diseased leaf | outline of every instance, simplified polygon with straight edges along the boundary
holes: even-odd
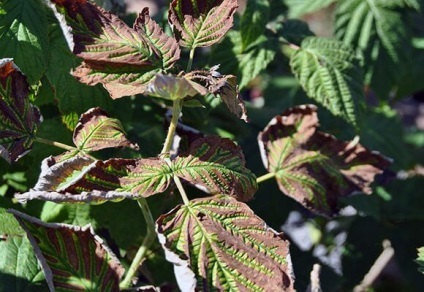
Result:
[[[107,148],[120,147],[129,147],[137,150],[139,149],[138,145],[132,143],[126,138],[124,130],[120,121],[109,117],[101,108],[93,108],[81,115],[80,119],[74,131],[74,135],[73,139],[74,143],[78,148],[81,151],[85,153]]]
[[[235,145],[231,140],[222,138],[215,136],[210,136],[198,139],[191,143],[189,150],[176,158],[172,164],[172,171],[179,177],[190,183],[203,188],[214,194],[218,193],[233,196],[242,201],[246,201],[252,198],[257,189],[256,177],[250,170],[245,167],[245,159],[240,147]]]
[[[248,122],[247,112],[244,101],[241,97],[237,84],[235,75],[221,75],[217,70],[220,65],[212,67],[209,71],[204,70],[200,70],[191,72],[185,75],[185,77],[196,82],[196,84],[200,84],[210,93],[222,99],[231,113],[235,115],[246,122]]]
[[[159,239],[165,251],[167,260],[173,263],[179,286],[182,291],[210,291],[214,290],[225,291],[294,291],[293,285],[292,270],[287,240],[280,234],[268,227],[247,205],[227,196],[191,200],[189,205],[179,205],[167,214],[160,216],[157,222],[157,231],[159,235]]]
[[[183,99],[186,97],[193,97],[199,93],[193,83],[183,77],[179,77],[170,75],[157,74],[153,81],[149,83],[145,94],[171,100],[176,100]]]
[[[174,28],[174,32],[181,46],[193,49],[199,47],[203,47],[210,46],[220,40],[231,27],[233,24],[233,16],[236,11],[237,6],[237,0],[173,0],[170,5],[169,12],[169,21]]]
[[[270,13],[270,5],[269,0],[248,0],[246,6],[246,7],[241,19],[241,32],[242,44],[243,50],[253,43],[264,33],[266,25],[269,19]]]
[[[41,121],[41,116],[39,110],[29,102],[28,96],[29,94],[29,85],[26,78],[15,64],[12,59],[1,59],[0,62],[0,156],[10,163],[14,162],[31,150],[34,139],[34,136]]]
[[[333,115],[340,116],[357,128],[356,109],[356,104],[364,98],[363,84],[364,84],[363,76],[359,60],[351,49],[339,41],[328,39],[313,37],[308,37],[303,40],[301,44],[301,48],[293,54],[290,61],[290,65],[294,74],[306,92],[308,96],[314,99],[330,110]]]
[[[163,32],[158,30],[156,26],[148,17],[147,11],[143,12],[142,17],[138,19],[135,25],[136,30],[130,28],[116,16],[87,1],[57,0],[50,0],[55,4],[58,11],[66,16],[66,21],[71,25],[75,45],[72,51],[85,61],[72,73],[81,82],[91,85],[102,83],[114,99],[127,95],[132,95],[143,92],[147,83],[154,77],[155,73],[168,69],[174,63],[171,59],[177,57],[175,45],[163,45],[164,37]],[[151,28],[156,28],[152,33]],[[173,57],[168,56],[175,53]]]
[[[370,185],[377,174],[381,174],[390,164],[389,160],[378,153],[369,150],[354,141],[350,142],[340,141],[328,134],[317,131],[318,121],[315,105],[303,105],[289,110],[271,120],[267,127],[260,133],[258,138],[264,165],[270,173],[274,173],[281,191],[299,202],[305,207],[320,214],[331,216],[337,213],[339,198],[347,196],[355,192],[363,192],[368,194],[372,192]]]
[[[62,224],[46,223],[15,210],[9,210],[15,217],[26,232],[29,239],[42,266],[50,291],[61,290],[88,291],[100,290],[101,291],[119,291],[119,281],[124,271],[119,262],[109,249],[98,236],[94,234],[94,231],[90,225],[83,227]]]

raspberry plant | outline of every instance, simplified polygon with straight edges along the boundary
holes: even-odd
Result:
[[[23,207],[6,200],[1,210],[3,242],[0,251],[6,260],[0,264],[2,270],[29,281],[31,289],[46,282],[48,289],[62,291],[86,290],[113,291],[132,289],[156,291],[161,283],[148,273],[143,262],[152,261],[173,266],[179,289],[183,291],[206,290],[279,291],[295,289],[295,279],[287,237],[268,226],[247,203],[253,199],[260,202],[267,197],[255,195],[263,181],[274,180],[281,193],[294,199],[310,212],[326,218],[337,217],[344,200],[354,193],[371,194],[373,180],[390,166],[391,159],[360,145],[363,124],[360,112],[364,110],[364,85],[373,86],[380,55],[363,66],[355,49],[383,50],[394,63],[400,57],[391,38],[384,35],[373,44],[374,48],[365,47],[364,38],[356,39],[354,24],[347,29],[347,14],[367,2],[351,9],[345,0],[337,8],[336,39],[317,38],[304,24],[273,15],[270,5],[277,1],[249,1],[239,21],[234,21],[238,4],[236,0],[174,0],[170,2],[167,20],[171,26],[162,26],[150,16],[146,7],[137,15],[132,28],[114,14],[87,0],[1,1],[2,16],[1,39],[3,50],[0,65],[0,155],[10,163],[29,163],[24,156],[37,144],[55,146],[65,152],[53,152],[41,162],[41,173],[31,189],[15,185],[14,200],[23,203]],[[257,142],[266,173],[258,177],[247,166],[242,147],[229,138],[194,128],[189,118],[196,112],[210,113],[222,102],[233,117],[224,114],[225,119],[242,124],[257,117],[249,113],[239,90],[255,83],[255,78],[273,62],[281,48],[288,61],[287,65],[308,97],[319,105],[306,104],[283,108],[258,131]],[[62,124],[73,131],[71,144],[43,137],[43,109],[50,115],[60,115]],[[320,129],[318,108],[324,108],[337,121],[349,127],[353,140],[343,141]],[[377,6],[382,12],[392,17],[402,9],[419,9],[411,2]],[[390,24],[368,13],[365,18],[379,36]],[[81,220],[76,213],[86,210],[108,210],[115,216],[130,204],[132,212],[110,218],[105,214],[85,214]],[[45,201],[39,220],[31,209],[33,201]],[[119,239],[114,220],[120,220],[129,234]],[[151,137],[158,132],[163,141],[161,151]],[[144,221],[133,212],[134,200],[138,203]],[[136,134],[140,127],[150,136],[142,139]],[[389,88],[376,84],[375,91],[387,93]],[[59,220],[62,214],[72,214],[73,220]],[[123,122],[109,114],[108,110],[122,116]],[[160,131],[160,118],[165,122],[166,130]],[[211,54],[207,63],[199,57],[207,54]],[[105,233],[103,239],[95,233],[97,229]],[[14,253],[23,253],[22,259],[12,257]],[[13,268],[24,263],[23,272]],[[79,224],[78,219],[92,225]],[[323,7],[333,1],[323,1]],[[139,234],[143,224],[145,233]]]

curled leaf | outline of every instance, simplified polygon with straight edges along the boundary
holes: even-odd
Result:
[[[53,223],[45,223],[36,218],[24,214],[15,210],[9,210],[15,217],[23,229],[25,230],[38,259],[42,267],[50,290],[87,291],[119,291],[119,281],[124,271],[119,261],[105,244],[102,239],[95,235],[93,228],[89,225],[84,227]]]
[[[377,174],[381,174],[389,165],[390,161],[378,153],[370,151],[355,141],[351,142],[340,141],[328,134],[317,131],[318,121],[315,106],[305,105],[291,109],[272,119],[268,125],[258,136],[263,162],[268,171],[275,174],[280,190],[287,195],[293,198],[312,211],[328,216],[336,214],[338,210],[338,200],[355,192],[371,193],[370,185]]]
[[[201,291],[294,291],[293,284],[292,269],[289,252],[289,244],[282,234],[277,233],[266,225],[247,205],[227,196],[191,200],[188,205],[180,205],[157,220],[157,233],[168,260],[174,263],[175,272],[178,276],[178,283],[182,291],[191,291],[195,289]]]
[[[199,47],[204,47],[209,46],[219,41],[231,27],[233,24],[233,16],[238,6],[236,0],[193,0],[189,1],[183,0],[173,0],[170,5],[169,12],[169,22],[173,25],[176,36],[179,41],[180,45],[192,49]]]
[[[176,100],[183,99],[186,97],[190,97],[194,96],[199,93],[190,81],[183,77],[179,77],[170,75],[157,74],[153,81],[149,83],[149,84],[146,90],[146,94],[166,99],[172,100]]]
[[[31,104],[28,98],[29,92],[29,85],[26,78],[15,64],[12,59],[1,59],[0,62],[0,156],[9,162],[14,162],[31,150],[35,134],[42,119],[39,110]]]

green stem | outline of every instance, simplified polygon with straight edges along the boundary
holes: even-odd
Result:
[[[190,51],[188,64],[187,66],[187,70],[185,71],[189,72],[191,70],[194,58],[195,47],[194,49],[193,47]]]
[[[181,100],[175,100],[173,103],[172,113],[172,117],[171,121],[163,148],[161,152],[161,154],[165,154],[169,152],[171,148],[173,139],[178,122],[178,119],[181,112],[182,108]]]
[[[181,181],[178,176],[174,175],[173,178],[176,185],[180,193],[180,195],[185,205],[187,205],[189,204],[189,200],[185,191],[182,185]]]
[[[155,230],[155,223],[150,210],[146,199],[142,197],[137,201],[141,209],[146,223],[147,229],[146,235],[141,246],[139,248],[134,259],[133,260],[128,270],[124,279],[120,284],[120,288],[123,289],[129,288],[132,280],[142,262],[145,258],[146,254],[150,247],[152,245],[156,235]]]
[[[46,139],[38,137],[35,137],[34,141],[45,144],[50,145],[67,150],[68,150],[72,151],[78,149],[76,148],[59,142],[53,141]]]
[[[272,178],[275,177],[276,173],[268,173],[266,174],[261,176],[257,178],[257,182],[258,184],[262,182]]]

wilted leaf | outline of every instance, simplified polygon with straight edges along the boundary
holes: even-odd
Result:
[[[237,6],[237,0],[194,0],[190,1],[182,0],[173,0],[170,5],[169,14],[169,21],[174,27],[174,31],[179,41],[180,45],[192,49],[199,47],[204,47],[209,46],[219,41],[231,27],[233,24],[233,15],[236,11]]]
[[[145,94],[171,100],[176,100],[183,99],[186,97],[190,97],[194,96],[199,93],[190,81],[183,77],[179,77],[170,75],[157,74],[153,81],[149,83]]]
[[[290,61],[290,65],[294,74],[306,92],[308,96],[316,100],[331,111],[332,114],[343,118],[354,126],[357,126],[356,115],[356,104],[365,98],[363,89],[364,79],[359,61],[354,52],[350,48],[339,41],[321,38],[309,37],[303,40],[301,44],[301,48],[294,53]]]
[[[157,220],[157,231],[159,235],[159,239],[165,251],[168,261],[174,263],[174,268],[181,291],[192,291],[196,288],[200,291],[293,291],[292,267],[289,254],[288,241],[281,235],[268,227],[247,205],[227,196],[191,200],[189,205],[180,205]]]
[[[245,159],[240,147],[234,144],[231,140],[222,138],[215,136],[211,136],[203,138],[197,139],[190,145],[190,149],[176,158],[172,164],[173,172],[179,177],[190,183],[204,188],[214,194],[218,193],[233,196],[240,200],[245,201],[249,200],[257,190],[256,176],[250,170],[245,167]]]
[[[139,149],[138,145],[132,143],[126,138],[124,130],[120,121],[109,117],[101,108],[93,108],[81,115],[80,119],[74,131],[74,135],[73,140],[75,145],[83,152],[88,152],[95,151],[106,148],[121,147],[129,147],[137,150]]]
[[[119,262],[99,237],[94,234],[94,231],[90,225],[83,227],[62,224],[46,223],[15,210],[9,210],[19,222],[26,232],[45,273],[48,284],[51,291],[57,290],[92,291],[119,291],[119,281],[124,271]]]
[[[58,11],[66,16],[66,20],[72,28],[75,46],[72,51],[84,60],[83,64],[76,69],[72,74],[82,82],[91,85],[102,83],[114,99],[127,95],[132,95],[144,92],[145,86],[154,76],[157,72],[168,69],[174,63],[171,59],[177,57],[175,45],[163,45],[164,37],[163,32],[157,29],[149,31],[157,25],[145,18],[149,16],[145,12],[137,21],[135,30],[130,28],[116,16],[87,1],[59,0],[50,0],[55,4]],[[176,54],[170,58],[169,54]],[[145,35],[146,30],[149,34]]]
[[[242,119],[246,122],[248,121],[247,112],[244,101],[241,97],[237,84],[235,75],[221,75],[217,70],[220,66],[214,66],[208,71],[194,71],[189,73],[184,76],[190,79],[201,85],[203,87],[210,93],[222,99],[231,113]]]
[[[317,131],[318,121],[315,105],[297,107],[287,111],[280,116],[275,117],[259,135],[258,139],[264,164],[268,171],[275,174],[279,186],[282,192],[293,198],[312,211],[329,216],[334,215],[338,210],[338,199],[349,195],[355,192],[371,193],[370,185],[376,175],[382,173],[390,164],[389,160],[378,153],[370,151],[359,144],[354,142],[343,142],[328,134]]]
[[[26,78],[14,63],[12,59],[1,59],[0,62],[0,156],[10,162],[14,162],[27,153],[31,149],[36,131],[41,121],[41,116],[39,110],[30,103],[28,98],[29,90],[29,85],[26,80]]]

